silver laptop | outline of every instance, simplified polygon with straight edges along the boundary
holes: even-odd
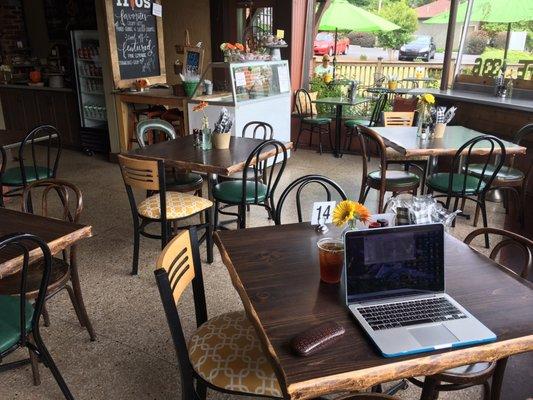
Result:
[[[352,313],[385,357],[401,356],[428,351],[495,341],[497,336],[492,332],[445,292],[444,265],[444,230],[442,224],[427,224],[373,229],[348,232],[345,236],[345,266],[343,274],[343,281],[346,303]]]

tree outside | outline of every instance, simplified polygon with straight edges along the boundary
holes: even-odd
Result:
[[[413,34],[417,29],[418,25],[418,21],[416,13],[409,5],[406,0],[399,1],[391,2],[381,8],[379,15],[401,27],[401,29],[389,32],[381,32],[377,34],[378,40],[380,45],[389,50],[389,58],[392,59],[394,51],[410,40],[411,40]]]

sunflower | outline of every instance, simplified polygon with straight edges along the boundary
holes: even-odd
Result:
[[[426,93],[420,96],[421,100],[425,103],[431,105],[435,104],[435,98],[433,95],[429,93]]]
[[[370,219],[370,213],[368,209],[363,205],[357,202],[350,200],[344,200],[337,205],[333,212],[333,222],[335,225],[340,227],[350,221],[354,221],[358,220],[365,223]]]

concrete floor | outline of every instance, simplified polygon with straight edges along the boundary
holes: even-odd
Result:
[[[88,157],[77,152],[63,151],[59,176],[78,185],[84,194],[84,211],[81,222],[92,225],[94,236],[79,243],[79,266],[86,305],[98,337],[95,342],[90,342],[87,332],[79,326],[66,293],[61,293],[49,301],[48,308],[51,315],[51,327],[42,329],[45,342],[75,397],[80,400],[129,399],[139,400],[180,398],[179,373],[170,335],[158,295],[153,274],[154,265],[160,249],[157,241],[145,239],[141,240],[140,274],[134,278],[130,275],[132,251],[132,222],[128,203],[118,166],[94,157]],[[340,159],[335,159],[329,154],[319,155],[311,151],[299,150],[290,160],[280,188],[300,176],[311,173],[323,174],[337,181],[353,199],[358,197],[360,177],[360,157],[347,155]],[[60,399],[61,395],[49,371],[41,365],[42,384],[37,387],[33,386],[29,367],[2,373],[0,380],[0,399],[32,399],[39,400]],[[211,316],[243,308],[216,249],[215,263],[204,266],[208,311]],[[194,328],[191,290],[185,293],[180,306],[180,312],[188,335]],[[457,393],[441,395],[441,399],[481,399],[481,392],[476,388]],[[252,208],[249,226],[271,224],[262,208]],[[505,216],[501,205],[490,204],[491,226],[502,226]],[[473,228],[460,219],[452,233],[461,239]],[[398,394],[403,399],[418,399],[421,391],[412,387]],[[225,399],[230,397],[209,391],[209,399]],[[372,193],[367,205],[375,209],[375,197]],[[26,356],[25,352],[17,351],[9,360]],[[285,218],[287,222],[293,221],[290,205]],[[532,385],[531,378],[521,385]],[[205,261],[205,250],[202,245],[202,256]],[[18,204],[11,203],[10,207],[18,208]]]

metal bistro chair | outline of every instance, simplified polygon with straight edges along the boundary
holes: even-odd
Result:
[[[525,222],[526,192],[530,176],[533,174],[533,163],[530,163],[529,170],[525,173],[514,167],[515,156],[512,155],[508,164],[503,166],[497,174],[488,191],[499,189],[509,191],[515,195],[518,202],[518,213],[522,227]],[[524,126],[515,134],[513,142],[519,146],[529,138],[533,138],[533,123]],[[483,170],[483,164],[471,164],[468,169],[468,173],[474,176],[480,177]],[[477,225],[479,214],[479,206],[477,206],[473,225]],[[486,172],[490,173],[495,166],[489,165]],[[506,210],[508,210],[508,202],[505,200]]]
[[[504,163],[506,155],[505,147],[502,141],[497,138],[492,136],[483,135],[472,139],[463,144],[457,151],[453,158],[450,173],[434,173],[427,178],[426,185],[431,193],[433,191],[447,194],[433,196],[436,197],[446,197],[445,208],[450,209],[451,198],[455,198],[452,211],[458,210],[459,199],[462,199],[474,201],[481,209],[484,228],[488,226],[485,200],[486,194],[488,191]],[[487,141],[489,150],[484,159],[484,163],[478,165],[480,169],[477,176],[468,173],[471,164],[471,153],[475,146]],[[498,145],[501,155],[497,163],[491,165],[491,158]],[[485,246],[489,249],[489,240],[488,235],[485,235]]]
[[[0,238],[0,251],[15,252],[22,253],[23,261],[21,269],[21,280],[18,295],[0,295],[0,371],[14,368],[26,364],[28,360],[15,361],[8,364],[2,364],[2,359],[9,354],[20,348],[25,347],[29,350],[31,360],[40,360],[51,372],[66,399],[70,400],[74,399],[46,347],[42,339],[39,328],[39,323],[45,299],[51,273],[52,263],[50,250],[45,242],[32,234],[14,234]],[[41,250],[43,255],[43,267],[37,296],[33,305],[27,298],[27,288],[30,252],[35,247]],[[32,367],[37,363],[33,362]]]
[[[298,134],[294,149],[296,151],[300,141],[301,134],[305,131],[309,131],[309,145],[311,148],[314,133],[318,133],[319,139],[319,151],[321,155],[323,153],[322,136],[326,135],[329,140],[330,148],[334,149],[331,133],[331,125],[332,119],[328,117],[323,117],[316,115],[313,111],[313,105],[310,94],[304,89],[297,89],[295,96],[295,104],[297,115],[300,120],[300,125]]]
[[[387,155],[385,143],[380,135],[370,128],[360,125],[355,128],[358,133],[362,154],[363,167],[361,188],[359,202],[363,205],[371,188],[379,191],[378,213],[383,213],[384,197],[386,192],[392,192],[394,196],[400,193],[406,192],[410,192],[415,196],[420,183],[420,178],[415,174],[408,171],[390,170],[387,169]],[[368,154],[366,142],[374,143],[377,150],[380,161],[380,169],[368,173]]]
[[[198,243],[195,227],[181,232],[169,242],[159,257],[155,273],[155,277],[178,359],[181,381],[181,399],[186,400],[205,400],[208,387],[217,391],[237,395],[256,396],[274,398],[282,398],[281,389],[273,369],[263,352],[254,327],[248,320],[244,311],[223,314],[208,320],[206,303]],[[177,307],[183,293],[192,282],[192,288],[197,329],[192,335],[187,344]]]
[[[206,223],[201,222],[195,226],[207,229],[202,238],[206,241],[208,262],[212,262],[213,258],[212,233],[212,226],[210,220],[209,209],[213,206],[212,202],[201,197],[185,193],[170,191],[166,191],[165,170],[163,160],[146,160],[127,156],[120,154],[118,158],[129,201],[133,219],[134,231],[134,248],[132,268],[132,275],[136,275],[138,271],[140,236],[161,240],[161,247],[164,248],[171,236],[171,224],[175,228],[178,221],[198,215],[204,211]],[[135,199],[133,188],[146,191],[151,195],[137,204]],[[146,232],[145,228],[152,223],[160,223],[161,235]]]
[[[229,215],[236,216],[238,228],[246,228],[246,207],[249,205],[258,205],[264,207],[267,211],[273,220],[275,216],[275,207],[273,197],[287,163],[287,150],[285,146],[282,142],[275,140],[269,140],[260,144],[251,152],[244,165],[241,180],[234,180],[218,183],[213,189],[213,196],[215,200],[215,218],[214,225],[216,230],[219,226],[218,219],[218,214]],[[227,205],[238,206],[238,214],[221,211],[221,204],[223,208]],[[249,175],[250,168],[253,172],[253,180]],[[273,164],[267,168],[267,164],[266,159]],[[270,157],[266,157],[266,153],[271,153]]]
[[[346,133],[345,141],[344,146],[345,150],[349,150],[351,148],[352,142],[354,136],[358,136],[357,127],[360,126],[372,127],[376,126],[380,120],[383,111],[387,103],[388,99],[388,94],[385,92],[379,95],[374,106],[371,116],[369,120],[363,119],[349,120],[345,121]]]
[[[419,387],[422,387],[427,399],[435,399],[440,391],[452,391],[461,390],[472,386],[483,385],[484,389],[484,399],[489,400],[492,396],[500,394],[504,374],[506,361],[504,361],[504,367],[497,368],[496,362],[486,362],[458,367],[426,378],[423,382],[415,378],[410,378],[409,381]],[[519,250],[523,257],[523,265],[521,269],[518,273],[523,279],[528,279],[532,269],[533,263],[533,241],[512,232],[494,228],[482,228],[472,231],[463,241],[470,246],[473,240],[482,235],[492,234],[502,236],[502,240],[493,247],[489,257],[495,261],[503,248],[509,247],[513,250]],[[492,383],[488,382],[492,377]]]
[[[59,214],[61,219],[74,223],[78,223],[83,207],[82,193],[77,186],[65,181],[55,179],[35,181],[24,189],[22,201],[22,210],[28,213],[27,198],[33,193],[35,198],[38,198],[37,192],[41,193],[40,215],[51,217]],[[95,341],[95,333],[85,307],[82,294],[77,265],[77,255],[76,246],[72,245],[68,251],[63,252],[63,258],[52,257],[52,267],[45,300],[47,302],[60,291],[66,289],[68,293],[80,325],[87,329],[91,341]],[[34,299],[38,296],[44,267],[44,262],[40,260],[30,265],[26,274],[26,295],[28,299]],[[0,295],[13,295],[18,294],[22,280],[22,271],[0,279]],[[56,193],[60,204],[55,215],[51,210],[51,193]],[[43,315],[45,326],[49,326],[50,322],[44,303],[43,308]],[[38,385],[39,379],[37,365],[34,365],[34,382]]]
[[[22,190],[30,183],[38,180],[55,178],[56,177],[61,151],[61,139],[60,132],[54,127],[50,125],[40,125],[30,131],[21,143],[18,154],[18,158],[19,166],[6,169],[7,159],[4,148],[2,151],[2,158],[4,159],[0,172],[0,192],[5,197],[21,196]],[[2,193],[4,185],[11,188],[6,193]],[[30,211],[32,206],[30,197],[28,197],[28,207]],[[0,206],[3,206],[3,199],[0,195]],[[52,145],[56,143],[55,147]]]
[[[394,150],[387,146],[387,165],[399,164],[403,166],[405,171],[409,171],[409,168],[412,166],[419,170],[422,182],[421,187],[425,188],[425,180],[427,173],[428,163],[429,157],[425,156],[415,156],[407,157]],[[383,119],[384,127],[394,127],[411,126],[413,125],[415,113],[413,112],[383,112]]]
[[[174,168],[168,168],[166,171],[166,175],[167,189],[185,193],[188,192],[192,192],[201,197],[202,195],[203,180],[201,175],[187,171],[179,171]],[[147,119],[138,123],[135,131],[137,140],[139,147],[144,148],[149,144],[148,135],[152,134],[156,135],[158,131],[165,135],[165,140],[172,140],[176,139],[176,134],[174,128],[171,123],[161,119]]]
[[[331,201],[332,197],[332,192],[336,192],[341,200],[347,200],[347,196],[341,187],[334,181],[322,175],[307,175],[301,177],[290,183],[282,193],[278,201],[276,208],[276,215],[275,222],[277,226],[282,224],[281,220],[282,210],[287,198],[292,191],[296,190],[296,206],[298,221],[303,223],[301,199],[302,193],[308,186],[312,186],[324,189],[326,200],[324,201]]]

